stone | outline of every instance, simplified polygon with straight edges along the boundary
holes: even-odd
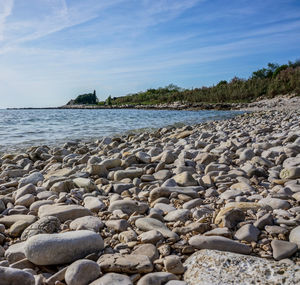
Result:
[[[116,220],[109,220],[105,222],[106,227],[109,227],[107,228],[112,229],[118,232],[122,232],[127,230],[128,227],[130,227],[129,223],[124,219],[120,219]]]
[[[300,249],[300,226],[295,227],[291,232],[290,231],[289,240],[290,242],[295,243],[297,244],[299,249]]]
[[[212,230],[208,231],[203,234],[206,236],[221,236],[232,239],[232,233],[228,228],[224,227],[225,228],[216,228]]]
[[[184,172],[183,172],[174,176],[173,178],[176,182],[178,186],[184,186],[182,187],[191,186],[197,186],[198,184],[198,183],[193,177],[191,173],[187,171],[186,171]]]
[[[169,272],[175,274],[183,274],[184,272],[184,268],[182,263],[179,257],[175,255],[169,255],[171,256],[167,256],[164,260],[164,266],[167,272]]]
[[[203,200],[200,198],[195,198],[197,199],[193,199],[187,202],[186,202],[182,205],[183,209],[192,209],[203,204]]]
[[[104,203],[97,198],[89,196],[84,198],[84,207],[88,209],[93,212],[97,213],[101,210],[102,210],[106,207]]]
[[[190,238],[189,243],[189,244],[198,249],[210,249],[224,251],[233,252],[243,254],[250,254],[251,250],[251,248],[247,245],[232,240],[221,236],[205,236],[197,235]]]
[[[167,214],[164,218],[164,220],[169,222],[180,221],[184,222],[188,220],[191,215],[191,214],[190,210],[186,209],[177,209],[179,210],[172,211]]]
[[[70,223],[70,229],[73,230],[88,230],[96,232],[98,232],[102,229],[104,228],[104,224],[98,217],[90,216],[83,216],[85,217],[81,217],[74,220]]]
[[[85,190],[90,192],[96,189],[96,186],[92,180],[88,178],[83,178],[79,177],[81,178],[75,178],[73,181],[76,186],[80,188],[84,188]]]
[[[238,230],[235,234],[234,237],[239,240],[243,240],[249,242],[255,241],[256,242],[260,233],[259,229],[254,226],[255,225],[250,224],[246,224],[239,229]]]
[[[24,249],[25,242],[21,242],[19,243],[13,244],[9,246],[9,247],[5,252],[5,257],[8,261],[11,264],[24,259],[25,257],[26,259]]]
[[[35,280],[34,276],[30,273],[26,271],[14,268],[0,266],[0,279],[1,285],[21,285],[19,284],[26,285],[35,285]]]
[[[162,285],[167,283],[168,281],[173,280],[178,280],[178,278],[174,274],[167,272],[155,272],[153,273],[149,273],[144,276],[138,281],[137,285]]]
[[[234,228],[239,222],[244,221],[245,217],[245,215],[243,211],[239,209],[233,208],[228,211],[224,212],[224,215],[222,216],[217,216],[219,219],[219,223],[218,223],[217,222],[217,217],[215,223],[220,225],[218,226],[222,227],[226,227],[230,229]]]
[[[26,240],[32,236],[45,233],[51,234],[52,233],[58,232],[60,229],[60,224],[61,224],[58,218],[51,216],[47,216],[40,219],[34,223],[32,224],[24,230],[21,236],[21,240]]]
[[[246,255],[244,255],[228,252],[222,252],[215,250],[200,250],[192,255],[185,261],[184,265],[187,269],[184,275],[184,280],[190,285],[196,285],[219,284],[225,285],[240,284],[258,284],[262,285],[277,284],[299,284],[300,280],[300,267],[295,265],[292,266],[286,263],[279,263],[272,260]]]
[[[35,195],[36,193],[36,186],[32,184],[28,184],[24,186],[15,191],[13,194],[14,199],[17,200],[21,197],[27,194],[31,194]]]
[[[139,235],[138,239],[143,243],[150,243],[155,244],[159,241],[163,239],[163,236],[159,231],[155,230],[151,230],[146,232],[145,232],[140,235]]]
[[[136,241],[137,239],[137,234],[132,230],[127,230],[129,231],[124,231],[119,234],[118,237],[119,241],[122,243],[128,243],[132,241]]]
[[[69,266],[68,267],[65,274],[65,280],[67,284],[68,285],[87,285],[91,282],[97,279],[100,275],[100,269],[99,265],[95,262],[91,260],[83,259],[76,261]]]
[[[296,179],[300,178],[300,166],[296,167],[284,168],[280,173],[280,178],[283,179]]]
[[[115,254],[105,254],[100,257],[97,262],[103,272],[126,273],[130,274],[141,273],[147,273],[152,272],[153,266],[150,260],[147,256],[143,255],[124,255],[117,253]]]
[[[135,221],[135,224],[139,229],[144,231],[155,230],[159,231],[165,238],[169,238],[177,241],[179,238],[177,234],[168,229],[168,228],[165,224],[158,220],[151,218],[140,218]]]
[[[108,209],[108,211],[112,212],[115,210],[120,210],[124,213],[130,215],[134,213],[135,212],[142,214],[149,208],[144,206],[146,205],[143,205],[131,200],[118,200],[111,203]]]
[[[23,178],[19,180],[19,188],[20,188],[28,184],[32,184],[37,185],[37,183],[44,180],[44,175],[39,172],[35,172],[31,174],[26,177]]]
[[[39,218],[42,218],[46,216],[52,216],[56,217],[62,222],[64,222],[68,220],[72,220],[76,219],[80,217],[92,215],[92,213],[87,209],[81,206],[77,205],[57,205],[53,204],[55,205],[44,205],[39,208],[38,213]]]
[[[15,201],[15,205],[20,205],[25,207],[29,207],[35,200],[35,197],[31,194],[27,194],[19,198]]]
[[[134,255],[146,255],[151,261],[152,262],[157,259],[159,258],[159,254],[157,248],[152,244],[142,244],[140,245],[139,245],[133,250],[131,254]]]
[[[10,227],[15,223],[19,221],[22,221],[28,224],[28,225],[34,223],[36,220],[37,219],[36,216],[31,215],[27,215],[17,214],[16,215],[2,216],[4,217],[0,218],[0,224],[2,224],[6,226],[6,227]]]
[[[115,273],[106,273],[105,275],[91,283],[88,285],[115,285],[113,284],[120,285],[133,285],[133,284],[130,278],[126,275]]]
[[[100,235],[92,231],[83,230],[81,231],[68,232],[56,234],[42,234],[31,237],[25,243],[25,255],[28,260],[37,265],[51,265],[69,263],[93,253],[98,252],[104,248],[104,243]]]
[[[104,165],[102,164],[88,164],[87,168],[86,169],[87,172],[91,175],[96,175],[100,177],[107,177],[108,171]]]
[[[286,241],[278,240],[272,240],[271,245],[273,252],[273,256],[275,260],[279,260],[291,257],[293,254],[297,252],[298,248],[297,244]]]
[[[151,163],[151,159],[150,155],[147,154],[147,153],[140,151],[135,154],[139,161],[141,161],[143,163],[147,164]]]
[[[116,181],[120,181],[125,178],[129,178],[134,179],[132,178],[140,177],[143,173],[143,169],[139,168],[135,168],[137,169],[133,169],[119,170],[114,173],[114,180]]]
[[[267,197],[262,199],[258,202],[260,204],[267,205],[271,207],[273,208],[271,209],[283,209],[285,210],[291,208],[291,206],[289,202],[285,200],[276,198]]]
[[[268,213],[264,215],[260,218],[254,223],[254,226],[261,230],[262,230],[266,227],[265,226],[269,225],[273,225],[273,218],[272,214]]]
[[[9,231],[9,235],[13,237],[19,237],[26,228],[32,224],[30,223],[26,222],[28,221],[23,221],[21,220],[16,222],[10,227]]]

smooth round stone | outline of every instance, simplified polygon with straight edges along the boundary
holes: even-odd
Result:
[[[83,230],[81,231],[77,231],[54,234],[42,234],[34,236],[28,239],[25,244],[25,255],[28,260],[37,265],[51,265],[69,263],[82,258],[92,253],[102,250],[104,246],[103,240],[100,235],[92,231]]]
[[[249,246],[232,240],[221,236],[206,236],[196,235],[198,236],[194,236],[189,240],[189,244],[198,249],[210,249],[224,251],[239,253],[244,254],[250,254],[251,250]]]
[[[297,244],[299,249],[300,247],[300,226],[298,226],[294,228],[290,233],[289,237],[289,241]]]
[[[105,208],[105,204],[97,198],[95,197],[88,197],[84,198],[84,207],[96,213],[100,211],[101,209]]]
[[[178,278],[174,274],[166,272],[156,272],[152,273],[149,273],[144,276],[138,281],[137,285],[158,285],[162,285],[171,280],[178,280]]]
[[[298,248],[297,244],[286,241],[278,240],[272,240],[271,244],[273,251],[273,256],[275,260],[279,260],[287,258],[291,256],[296,252],[297,252]]]
[[[177,209],[179,210],[172,211],[165,216],[164,219],[169,222],[180,221],[184,222],[188,220],[191,214],[190,210],[186,209]]]
[[[89,284],[90,285],[115,285],[113,284],[120,285],[133,285],[133,284],[130,278],[126,275],[115,273],[107,273],[102,277],[96,280]]]
[[[44,180],[44,176],[39,172],[35,172],[33,173],[28,176],[21,179],[20,178],[19,184],[19,188],[20,188],[28,184],[32,184],[36,185],[39,181],[43,181]]]
[[[167,256],[164,261],[164,266],[167,272],[169,272],[175,274],[183,274],[184,272],[184,268],[182,263],[179,257],[175,255],[169,255],[171,256]]]
[[[67,269],[65,275],[65,280],[67,284],[68,285],[87,285],[91,282],[97,279],[100,275],[100,268],[98,264],[96,262],[89,260],[81,259],[83,260],[78,260],[71,264]]]
[[[34,276],[30,273],[22,270],[8,267],[4,267],[0,266],[0,284],[3,285],[35,285],[35,280]]]
[[[35,201],[35,197],[31,194],[27,194],[21,197],[17,200],[15,201],[15,205],[19,205],[23,206],[28,207]]]
[[[99,232],[104,226],[104,224],[98,217],[90,216],[86,216],[84,217],[78,218],[74,220],[70,223],[70,229],[75,230],[90,230],[95,232]]]
[[[235,233],[234,237],[239,240],[244,240],[249,242],[256,241],[257,241],[258,237],[260,233],[260,231],[256,227],[251,224],[247,224],[243,226]]]

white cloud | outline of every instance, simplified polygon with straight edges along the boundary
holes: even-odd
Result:
[[[7,17],[8,17],[11,15],[13,8],[14,2],[15,1],[11,0],[0,1],[0,41],[3,41],[4,39],[4,33],[6,21]]]

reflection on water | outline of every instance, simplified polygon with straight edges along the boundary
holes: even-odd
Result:
[[[214,120],[232,117],[240,113],[235,111],[182,111],[160,110],[106,109],[86,110],[88,109],[57,110],[47,109],[45,110],[0,110],[0,152],[11,149],[15,149],[33,145],[50,144],[57,144],[76,139],[86,140],[91,139],[95,139],[116,134],[124,133],[130,130],[147,130],[177,124],[194,124],[209,120]]]

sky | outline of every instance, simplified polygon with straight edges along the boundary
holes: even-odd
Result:
[[[60,106],[80,94],[96,91],[99,99],[104,100],[109,96],[120,96],[152,88],[162,87],[172,83],[184,88],[210,86],[222,80],[229,80],[235,76],[246,78],[254,71],[267,65],[268,61],[283,64],[300,58],[300,0],[294,0],[62,0],[0,0],[0,108],[13,107],[41,107]]]

